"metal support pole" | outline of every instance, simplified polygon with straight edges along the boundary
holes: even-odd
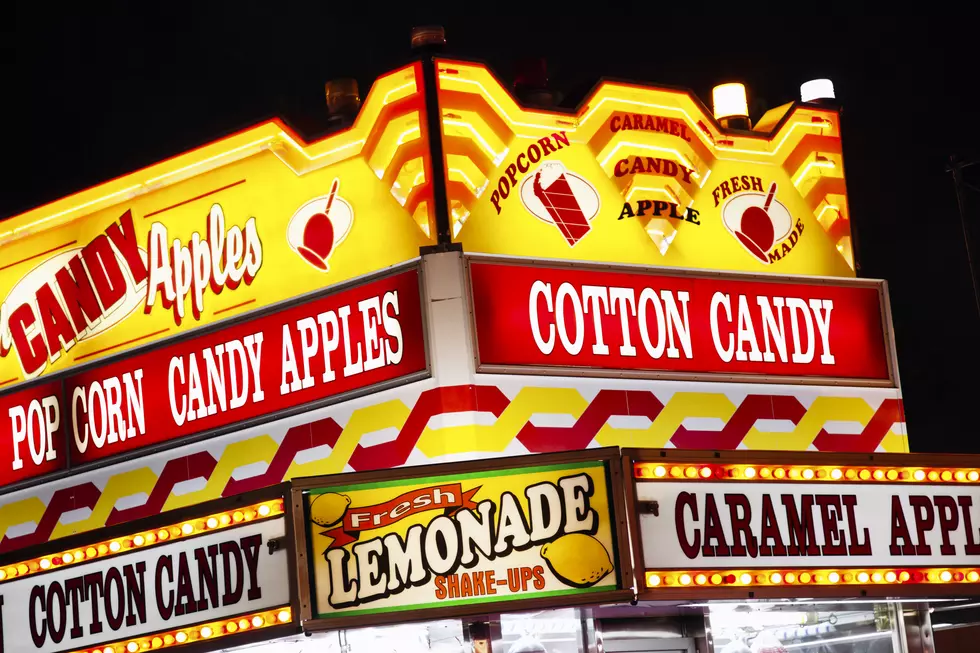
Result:
[[[448,197],[446,183],[446,170],[443,145],[442,123],[438,95],[438,75],[435,52],[425,52],[422,59],[423,79],[425,95],[425,121],[428,133],[432,191],[432,201],[436,224],[436,248],[439,252],[453,249]]]
[[[964,204],[963,191],[962,169],[973,165],[977,162],[961,162],[950,156],[950,164],[947,169],[953,176],[954,185],[966,252],[972,286],[978,318],[980,318],[980,297],[974,264]]]

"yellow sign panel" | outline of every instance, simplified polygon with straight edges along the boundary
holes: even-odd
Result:
[[[598,593],[622,589],[614,505],[615,491],[609,484],[610,464],[597,455],[595,460],[549,461],[532,466],[484,471],[435,473],[419,478],[357,482],[336,478],[336,485],[306,485],[303,494],[314,619],[323,620],[323,627],[335,627],[335,621],[377,614],[408,613],[426,609],[447,610],[526,599],[588,597],[577,602],[594,602]]]
[[[850,228],[842,165],[838,114],[832,110],[791,104],[769,111],[751,133],[722,130],[702,105],[687,92],[604,82],[573,115],[522,109],[484,66],[440,60],[438,77],[453,232],[465,251],[561,259],[811,275],[854,276]]]
[[[418,65],[392,72],[375,83],[353,127],[314,143],[305,145],[280,122],[268,122],[192,152],[3,222],[0,242],[0,387],[44,375],[278,302],[406,261],[418,255],[419,247],[434,242],[423,100]]]

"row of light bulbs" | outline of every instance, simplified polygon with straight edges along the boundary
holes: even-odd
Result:
[[[276,609],[259,612],[233,619],[216,621],[189,628],[176,629],[146,637],[138,637],[103,646],[75,651],[74,653],[138,653],[167,648],[200,641],[268,627],[293,621],[290,607],[284,606]]]
[[[647,587],[652,589],[697,586],[767,586],[798,585],[847,585],[886,584],[975,583],[980,582],[980,573],[975,569],[946,568],[942,569],[914,570],[889,568],[885,569],[855,570],[816,569],[812,570],[759,570],[733,571],[729,570],[707,571],[647,571],[645,577]]]
[[[729,480],[824,481],[852,482],[856,481],[899,482],[966,483],[980,483],[980,469],[941,469],[892,467],[874,468],[861,466],[765,465],[723,464],[710,465],[702,464],[661,464],[640,462],[634,464],[634,477],[643,480],[673,480],[678,479]]]
[[[170,526],[146,531],[44,556],[40,556],[0,568],[0,583],[62,566],[113,555],[177,538],[190,536],[196,533],[208,532],[251,521],[279,515],[284,512],[284,508],[282,498],[183,522]]]

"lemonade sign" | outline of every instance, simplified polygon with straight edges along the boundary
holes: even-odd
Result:
[[[556,597],[559,603],[593,602],[593,595],[622,588],[618,563],[614,494],[610,489],[608,460],[578,460],[488,471],[440,473],[450,467],[438,466],[436,474],[406,479],[345,483],[351,475],[335,477],[337,485],[307,488],[303,493],[313,617],[333,622],[339,617],[397,613],[424,609],[487,608],[484,604]],[[420,618],[415,611],[404,618]]]

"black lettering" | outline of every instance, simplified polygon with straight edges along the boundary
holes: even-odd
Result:
[[[126,626],[136,625],[137,621],[141,624],[146,624],[146,609],[144,575],[147,566],[143,560],[133,565],[126,565],[123,570],[125,575],[128,607],[128,612],[126,616]]]
[[[697,502],[695,496],[688,492],[681,492],[675,503],[675,516],[674,520],[677,539],[685,555],[690,559],[696,559],[701,548],[700,529],[694,528],[694,542],[687,540],[687,529],[685,523],[685,507],[690,509],[692,521],[698,522],[699,518]]]
[[[70,639],[77,639],[83,636],[84,630],[80,622],[79,606],[81,602],[85,600],[83,589],[83,576],[79,576],[70,578],[65,581],[66,598],[66,603],[71,605],[72,609],[72,626],[69,632]]]
[[[797,508],[793,495],[782,495],[782,503],[786,510],[789,533],[789,539],[788,556],[820,556],[820,549],[817,544],[812,511],[814,500],[813,495],[801,495],[801,511],[797,512]]]
[[[249,577],[249,588],[247,596],[247,600],[251,601],[256,600],[261,598],[262,594],[257,577],[258,558],[262,543],[262,538],[261,534],[255,534],[241,538],[241,549],[244,555]]]
[[[90,602],[92,617],[92,622],[89,628],[89,634],[97,634],[102,632],[103,628],[101,620],[99,607],[102,602],[102,596],[104,595],[103,578],[102,572],[94,572],[84,576],[84,592]]]
[[[29,624],[31,635],[35,648],[40,649],[44,647],[46,636],[47,621],[44,614],[46,611],[45,594],[43,585],[36,585],[32,588],[29,600]],[[39,601],[40,607],[35,607]]]
[[[181,552],[178,557],[177,582],[177,588],[175,614],[178,616],[185,614],[190,614],[197,611],[197,605],[194,599],[193,587],[186,552]]]
[[[218,601],[217,570],[217,564],[218,544],[212,544],[206,548],[202,547],[195,549],[194,553],[196,562],[198,568],[200,597],[197,603],[198,612],[207,610],[209,606],[208,597],[210,597],[210,607],[216,608],[220,606]]]
[[[106,611],[106,618],[111,631],[119,630],[122,626],[125,613],[125,596],[122,576],[118,568],[112,567],[106,571],[104,592]],[[116,610],[112,609],[115,604]]]
[[[48,632],[52,641],[57,644],[61,642],[64,636],[67,622],[67,615],[64,590],[59,582],[54,582],[48,587],[47,604],[47,616]]]
[[[165,571],[168,577],[167,584],[173,584],[173,578],[172,559],[170,555],[165,555],[158,559],[155,572],[155,579],[157,611],[164,621],[169,620],[174,610],[174,593],[172,589],[167,590],[165,594],[162,578]],[[165,602],[165,596],[170,597]]]
[[[241,551],[236,541],[225,541],[218,546],[222,556],[224,572],[224,592],[222,596],[222,605],[232,605],[237,603],[241,598],[244,586],[244,572]],[[235,560],[234,572],[230,563]]]

